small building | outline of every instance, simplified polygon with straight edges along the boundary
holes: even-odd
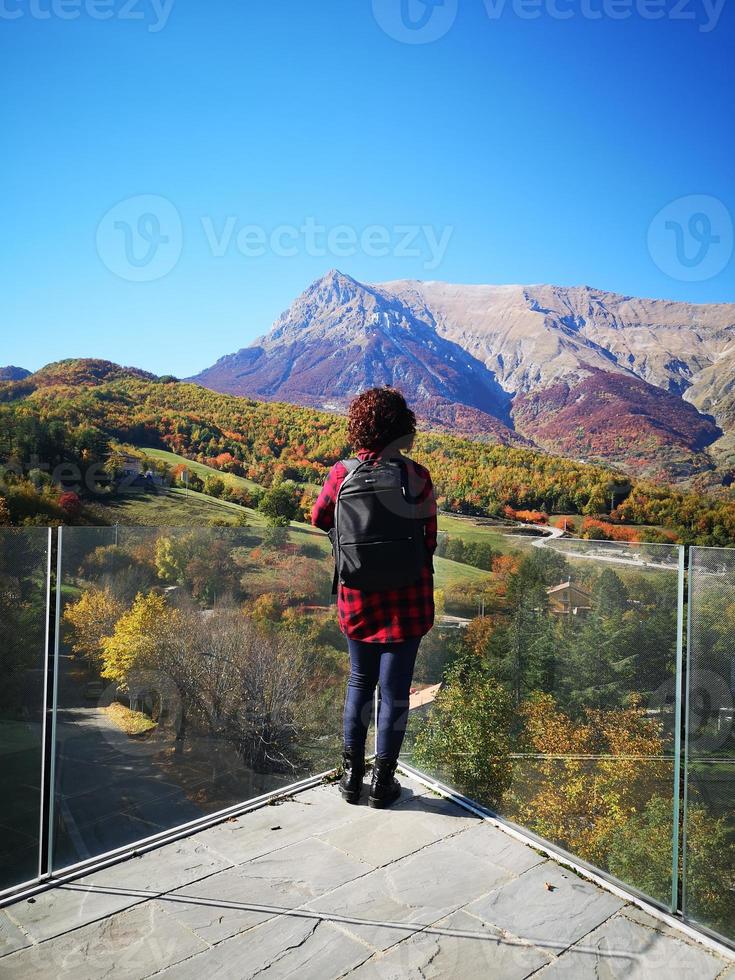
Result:
[[[549,610],[556,615],[584,615],[592,609],[591,598],[591,593],[582,587],[570,581],[567,581],[547,589],[547,594],[549,598]]]
[[[441,682],[435,684],[426,686],[421,688],[411,688],[409,698],[409,711],[429,705],[433,702],[442,686]]]
[[[469,618],[453,615],[445,614],[437,617],[436,626],[439,629],[466,629],[469,625],[471,621]]]
[[[126,454],[121,454],[122,463],[118,478],[122,486],[126,488],[149,489],[165,486],[165,481],[158,473],[148,467],[144,471],[142,461],[136,457]]]

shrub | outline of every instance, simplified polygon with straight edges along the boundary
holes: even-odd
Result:
[[[450,782],[463,793],[492,808],[497,808],[512,780],[512,765],[509,755],[513,705],[510,693],[491,676],[484,662],[474,655],[464,653],[446,672],[444,685],[435,699],[426,723],[419,731],[415,746],[415,757],[418,765],[446,775]]]
[[[284,526],[299,516],[300,510],[300,493],[293,483],[284,482],[268,490],[259,501],[258,508],[266,517],[272,526]]]
[[[63,512],[65,517],[72,521],[77,520],[81,513],[82,505],[78,494],[72,491],[68,491],[60,495],[58,499],[58,504]]]

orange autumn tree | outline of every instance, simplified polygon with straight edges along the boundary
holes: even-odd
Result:
[[[495,622],[488,616],[483,617],[476,617],[472,619],[465,630],[464,639],[465,645],[477,656],[481,656],[485,653],[489,640],[492,635],[495,628]]]
[[[508,505],[503,508],[503,513],[507,518],[528,523],[539,523],[544,524],[548,523],[548,515],[541,511],[530,509],[514,509],[512,506]]]
[[[635,529],[627,527],[622,527],[590,517],[585,517],[582,522],[580,535],[585,538],[596,537],[614,541],[629,542],[638,542],[640,539],[640,535]]]
[[[521,561],[517,557],[510,555],[500,555],[492,559],[492,571],[495,578],[499,581],[503,594],[507,591],[507,587],[511,577],[517,573]]]

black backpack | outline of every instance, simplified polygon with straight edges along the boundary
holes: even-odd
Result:
[[[417,581],[428,561],[421,507],[418,501],[420,489],[412,488],[406,460],[401,458],[379,458],[375,460],[352,459],[341,461],[347,471],[337,496],[334,527],[329,531],[335,562],[334,593],[338,582],[361,591],[381,591],[409,585]]]

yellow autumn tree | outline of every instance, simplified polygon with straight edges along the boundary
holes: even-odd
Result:
[[[129,610],[123,613],[115,625],[112,635],[102,640],[102,676],[124,685],[133,670],[144,668],[155,668],[162,658],[162,654],[168,642],[178,633],[180,614],[167,605],[164,597],[156,593],[145,594],[138,594]]]
[[[94,664],[99,664],[103,657],[103,640],[113,634],[117,622],[125,610],[124,604],[108,589],[91,588],[83,593],[77,601],[66,606],[63,616],[63,621],[73,653],[84,657]]]
[[[436,588],[434,591],[435,619],[438,620],[445,614],[446,598],[444,589]]]
[[[484,617],[476,617],[472,619],[464,633],[464,640],[466,645],[472,652],[478,656],[484,655],[496,624],[488,615]]]
[[[283,610],[283,603],[280,596],[271,592],[266,592],[254,599],[250,605],[249,614],[252,619],[257,622],[274,622],[280,620]]]
[[[299,507],[301,519],[307,523],[311,523],[311,514],[312,508],[317,498],[317,493],[312,487],[306,487],[299,500]]]
[[[156,541],[155,560],[155,565],[158,576],[162,581],[173,584],[180,584],[183,579],[187,561],[189,557],[185,543],[169,537],[161,537]]]
[[[549,839],[562,844],[584,858],[604,867],[610,834],[641,810],[653,793],[666,786],[667,764],[663,759],[663,744],[659,723],[645,717],[645,712],[635,701],[626,709],[611,711],[587,710],[584,721],[575,721],[559,708],[552,695],[537,693],[522,705],[520,711],[529,758],[514,782],[513,819]]]

